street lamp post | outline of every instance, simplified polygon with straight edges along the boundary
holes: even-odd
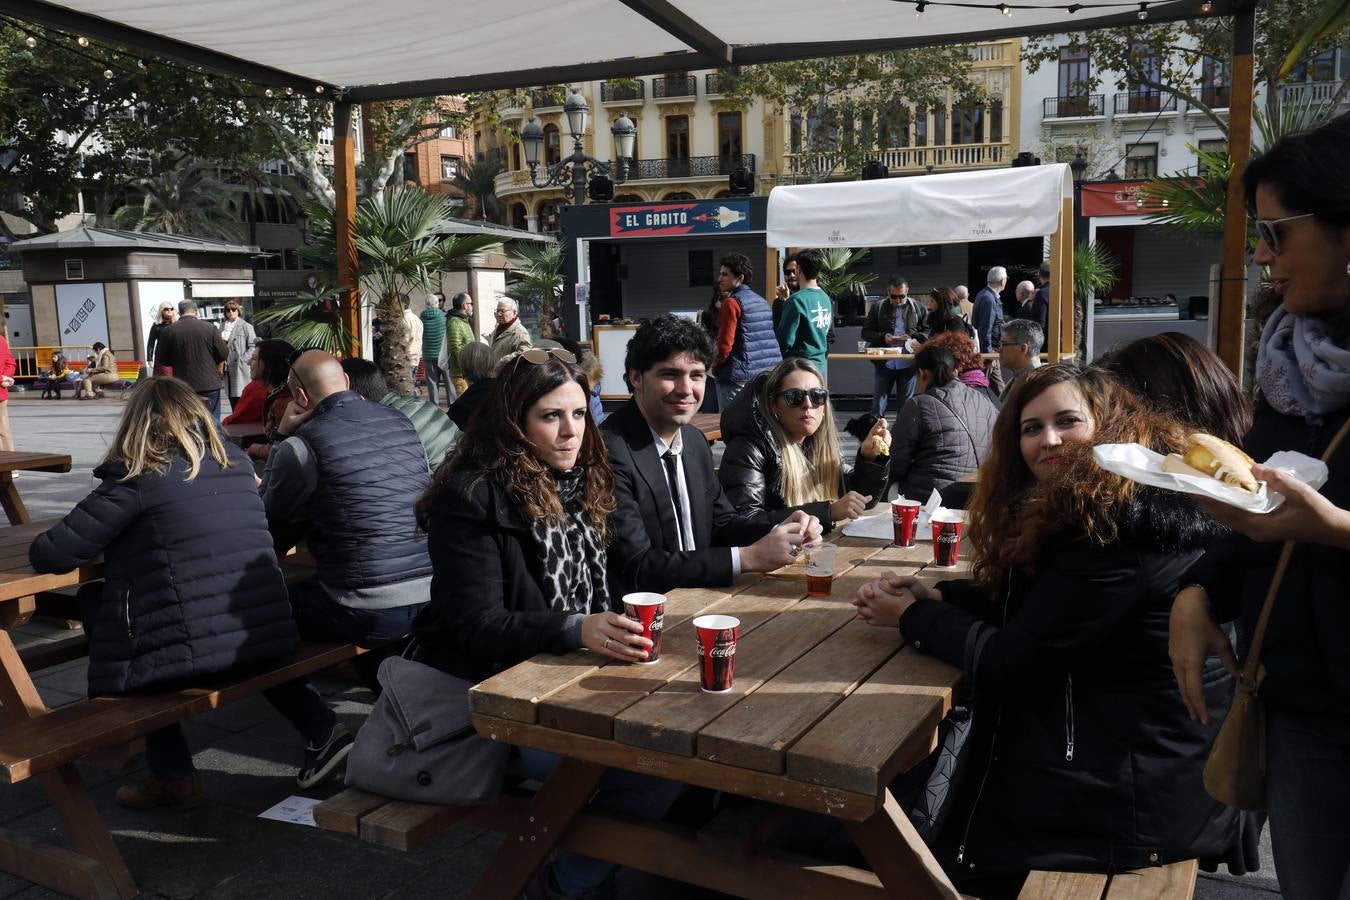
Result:
[[[546,165],[544,179],[540,180],[538,172],[544,141],[544,132],[537,119],[532,116],[521,129],[520,138],[533,185],[537,188],[561,185],[570,202],[576,205],[585,205],[589,175],[614,175],[614,182],[619,185],[626,181],[627,161],[633,154],[637,127],[626,114],[621,114],[610,129],[615,139],[617,155],[617,173],[610,164],[583,153],[583,140],[589,106],[574,87],[563,106],[569,135],[574,143],[572,154],[552,165]]]
[[[1069,164],[1072,172],[1074,195],[1074,238],[1075,244],[1085,244],[1088,240],[1088,222],[1083,213],[1083,188],[1088,162],[1080,151]]]

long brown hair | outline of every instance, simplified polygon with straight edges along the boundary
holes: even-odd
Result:
[[[1021,378],[1002,407],[991,436],[989,456],[983,465],[969,512],[969,538],[973,554],[975,579],[985,584],[998,585],[1012,568],[1035,568],[1038,558],[1057,540],[1082,536],[1098,545],[1108,545],[1119,538],[1117,521],[1134,496],[1135,483],[1097,467],[1091,450],[1094,444],[1138,442],[1162,454],[1183,448],[1187,430],[1166,417],[1149,412],[1111,373],[1098,368],[1083,368],[1071,362],[1039,367]],[[1065,443],[1053,475],[1037,480],[1023,458],[1020,445],[1022,412],[1033,399],[1058,384],[1069,384],[1081,394],[1095,426],[1091,441],[1085,444]]]
[[[509,487],[530,518],[562,521],[564,512],[549,465],[539,460],[522,428],[527,413],[540,398],[568,382],[576,382],[588,399],[591,391],[586,376],[579,367],[551,356],[543,364],[532,364],[518,356],[505,360],[483,403],[449,457],[441,465],[416,507],[419,526],[427,531],[431,520],[431,511],[453,473],[472,472],[479,478],[492,477]],[[614,498],[615,480],[599,430],[588,409],[578,462],[586,471],[584,502],[596,529],[604,540],[609,517],[617,507]]]
[[[209,455],[222,469],[231,466],[219,429],[202,400],[185,382],[169,377],[160,376],[140,380],[130,391],[119,428],[104,462],[125,464],[128,474],[121,481],[129,481],[147,472],[162,473],[168,469],[176,452],[181,452],[189,465],[184,481],[193,481],[199,472],[202,461]]]

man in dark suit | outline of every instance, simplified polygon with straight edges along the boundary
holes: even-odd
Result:
[[[601,428],[615,476],[616,509],[612,530],[617,536],[609,555],[615,594],[634,590],[663,591],[678,587],[726,586],[741,572],[770,571],[795,560],[804,542],[820,538],[820,523],[800,510],[785,519],[772,513],[741,517],[721,489],[704,435],[690,424],[702,401],[714,349],[706,332],[694,323],[667,314],[641,326],[628,344],[625,367],[634,398],[606,418]]]
[[[156,362],[171,368],[175,377],[186,382],[203,400],[214,418],[219,418],[223,366],[229,355],[228,347],[215,326],[200,319],[197,306],[193,300],[184,300],[178,303],[179,320],[160,332]]]

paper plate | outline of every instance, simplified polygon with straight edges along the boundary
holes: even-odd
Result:
[[[1104,469],[1138,483],[1189,494],[1207,497],[1241,509],[1260,514],[1271,512],[1284,502],[1284,497],[1276,492],[1268,491],[1265,483],[1261,483],[1259,495],[1254,496],[1209,477],[1170,473],[1162,471],[1163,456],[1141,445],[1132,444],[1102,444],[1094,448],[1095,461]],[[1271,456],[1263,465],[1278,469],[1318,489],[1326,483],[1329,473],[1326,465],[1319,460],[1294,451],[1279,451]]]

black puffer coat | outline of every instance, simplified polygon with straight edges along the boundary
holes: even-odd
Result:
[[[990,438],[998,410],[982,392],[954,379],[946,385],[930,387],[926,393],[914,395],[898,412],[892,444],[890,480],[900,485],[901,494],[924,502],[934,489],[941,491],[953,482],[976,470],[987,457]]]
[[[999,592],[965,581],[938,584],[944,601],[924,600],[913,604],[900,621],[900,633],[918,649],[964,668],[975,687],[976,728],[985,732],[943,836],[943,862],[959,875],[1025,872],[1031,869],[1121,871],[1200,857],[1221,857],[1237,838],[1237,814],[1207,797],[1201,777],[1209,748],[1232,698],[1233,679],[1213,657],[1204,678],[1212,725],[1192,722],[1181,699],[1168,657],[1168,623],[1172,600],[1202,548],[1222,534],[1220,528],[1180,496],[1143,487],[1119,524],[1121,538],[1105,548],[1069,534],[1047,537],[1036,571],[1016,570]]]
[[[127,471],[121,464],[105,464],[93,472],[103,482],[58,523],[32,542],[29,561],[37,572],[65,572],[104,554],[105,581],[100,604],[83,612],[89,643],[89,695],[121,694],[156,684],[177,682],[263,662],[288,654],[298,646],[298,635],[250,460],[239,448],[227,444],[231,467],[224,469],[208,456],[193,481],[185,482],[187,459],[177,455],[163,474],[146,473],[130,481],[120,481]]]
[[[740,515],[754,515],[760,512],[789,509],[780,489],[781,452],[766,421],[759,395],[768,373],[762,373],[750,381],[721,417],[721,428],[726,447],[718,472],[718,479]],[[874,499],[869,508],[882,498],[887,474],[886,459],[869,459],[858,453],[853,466],[843,463],[843,483],[837,487],[841,493],[852,490]],[[817,501],[797,507],[818,518],[827,532],[835,525],[830,512],[831,501]]]

